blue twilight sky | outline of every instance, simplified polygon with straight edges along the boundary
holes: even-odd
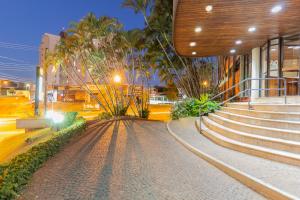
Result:
[[[38,51],[37,49],[40,43],[42,34],[46,32],[48,33],[57,34],[61,31],[63,27],[67,27],[73,21],[77,21],[87,14],[88,12],[92,12],[99,16],[105,15],[118,18],[124,25],[125,29],[140,28],[144,26],[143,16],[137,15],[130,9],[121,7],[122,0],[0,0],[0,77],[7,76],[13,76],[15,77],[34,80],[35,78],[35,71],[33,70],[38,62]],[[37,47],[33,50],[26,47],[25,51],[23,46],[18,45],[26,45]],[[16,71],[8,71],[7,68],[12,68],[12,65]]]

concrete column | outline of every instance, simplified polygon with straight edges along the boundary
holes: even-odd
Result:
[[[244,79],[244,67],[245,69],[244,62],[244,56],[240,56],[240,81],[243,81]],[[244,91],[245,90],[244,85],[245,84],[241,84],[240,87],[240,91]],[[239,95],[242,97],[245,96],[244,92],[243,94]]]
[[[251,78],[259,78],[260,60],[260,48],[258,47],[253,49],[252,50],[252,59],[251,74]],[[251,83],[251,89],[259,89],[259,81],[257,80],[252,80]],[[251,99],[260,97],[259,96],[259,91],[257,90],[251,92]]]

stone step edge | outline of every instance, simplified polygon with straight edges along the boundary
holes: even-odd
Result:
[[[245,137],[253,139],[264,140],[264,141],[277,143],[285,145],[289,145],[298,146],[300,147],[300,142],[294,141],[278,138],[271,137],[258,135],[244,132],[235,130],[222,125],[212,120],[207,117],[203,117],[203,121],[207,121],[214,126],[216,126],[220,129],[224,129],[225,130],[241,137]],[[222,135],[224,134],[219,133]]]
[[[238,114],[225,111],[218,110],[214,113],[222,113],[227,115],[236,116],[234,117],[239,117],[247,119],[258,120],[268,122],[286,123],[290,124],[299,125],[300,127],[300,122],[296,121],[285,120],[271,119],[261,118],[255,117],[244,115],[242,115]]]
[[[220,160],[196,148],[185,141],[181,138],[175,133],[174,133],[170,127],[170,121],[165,125],[167,125],[167,129],[170,134],[171,135],[180,143],[186,148],[197,156],[208,162],[210,164],[217,168],[238,181],[243,184],[265,197],[271,199],[276,200],[295,199],[299,199],[299,198],[267,183],[236,168],[227,164]],[[197,124],[196,120],[195,123]]]
[[[300,131],[293,130],[287,129],[272,128],[270,127],[261,126],[249,124],[242,122],[240,122],[229,119],[226,118],[215,114],[213,113],[208,114],[211,115],[220,119],[221,120],[227,121],[231,123],[237,124],[242,126],[246,126],[251,128],[251,127],[260,129],[264,130],[280,132],[286,132],[290,134],[300,134]]]
[[[212,130],[211,130],[204,125],[202,125],[202,131],[205,136],[218,145],[222,146],[229,149],[250,155],[263,158],[267,160],[271,160],[276,162],[283,163],[295,166],[300,166],[300,155],[298,154],[287,152],[282,151],[268,148],[249,144],[230,139]]]
[[[256,113],[271,114],[277,114],[288,115],[292,115],[299,116],[300,118],[300,112],[281,112],[271,111],[255,110],[250,109],[249,111],[249,109],[245,109],[230,107],[222,107],[221,111],[223,108],[226,109],[232,110],[243,111],[252,112]]]

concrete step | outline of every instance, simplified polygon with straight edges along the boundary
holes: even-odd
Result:
[[[214,113],[225,118],[240,122],[241,122],[253,125],[262,126],[267,127],[284,129],[291,130],[300,130],[300,122],[294,121],[278,120],[258,118],[259,117],[251,117],[243,115],[236,114],[228,112],[221,111],[217,111]]]
[[[245,109],[241,109],[229,107],[222,107],[222,111],[228,112],[236,114],[248,116],[253,117],[268,119],[274,119],[292,121],[300,121],[300,111],[299,113],[295,112],[282,112],[266,111],[262,111]]]
[[[300,112],[300,104],[267,104],[257,103],[253,103],[251,104],[251,108],[252,110],[265,111],[284,112]],[[231,108],[246,109],[248,109],[248,103],[229,103],[225,105],[229,107]]]
[[[223,136],[231,139],[234,140],[245,143],[254,145],[273,149],[277,150],[286,151],[293,153],[300,154],[300,142],[298,142],[287,140],[256,135],[242,132],[232,129],[228,128],[217,123],[207,117],[203,117],[203,122],[207,128],[218,133]]]
[[[284,96],[279,96],[281,97],[276,96],[278,97],[260,97],[252,99],[252,102],[257,103],[277,103],[282,104],[286,101],[285,100]],[[300,96],[287,96],[287,98],[286,99],[288,104],[300,104]]]
[[[300,182],[300,169],[299,167],[278,162],[247,154],[229,149],[214,143],[202,134],[199,134],[196,128],[199,124],[199,118],[186,118],[169,122],[167,126],[172,129],[172,132],[176,139],[192,152],[224,172],[225,173],[263,195],[268,199],[272,199],[276,200],[281,199],[300,199],[300,192],[299,188]],[[195,124],[195,120],[197,120],[196,127]]]
[[[274,128],[267,127],[255,125],[253,125],[232,120],[223,117],[210,112],[209,117],[209,118],[219,124],[231,129],[236,130],[242,132],[269,137],[276,138],[284,139],[287,140],[296,141],[300,142],[300,131]]]
[[[234,140],[233,140],[218,133],[212,130],[211,130],[203,124],[202,125],[202,132],[206,137],[210,139],[217,144],[233,150],[241,152],[260,157],[278,162],[280,162],[297,166],[300,166],[300,155],[288,152],[281,151],[259,146],[248,144]]]

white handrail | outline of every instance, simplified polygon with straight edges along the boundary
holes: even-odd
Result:
[[[242,94],[248,94],[248,108],[250,111],[251,105],[251,92],[254,91],[269,91],[273,90],[280,91],[284,90],[284,104],[287,104],[287,86],[286,79],[284,78],[247,78],[234,85],[220,93],[211,98],[204,103],[205,104],[206,102],[211,101],[215,99],[223,94],[230,91],[245,82],[250,81],[250,88],[246,89],[243,90],[228,99],[227,99],[222,102],[218,104],[221,105],[222,105],[232,100]],[[265,80],[283,80],[284,84],[284,87],[282,88],[262,88],[252,89],[251,86],[252,81],[257,81],[255,80],[260,80],[258,81]],[[200,105],[199,110],[199,114],[200,122],[199,127],[201,133],[201,131],[202,117],[204,113],[202,113],[202,105]]]

